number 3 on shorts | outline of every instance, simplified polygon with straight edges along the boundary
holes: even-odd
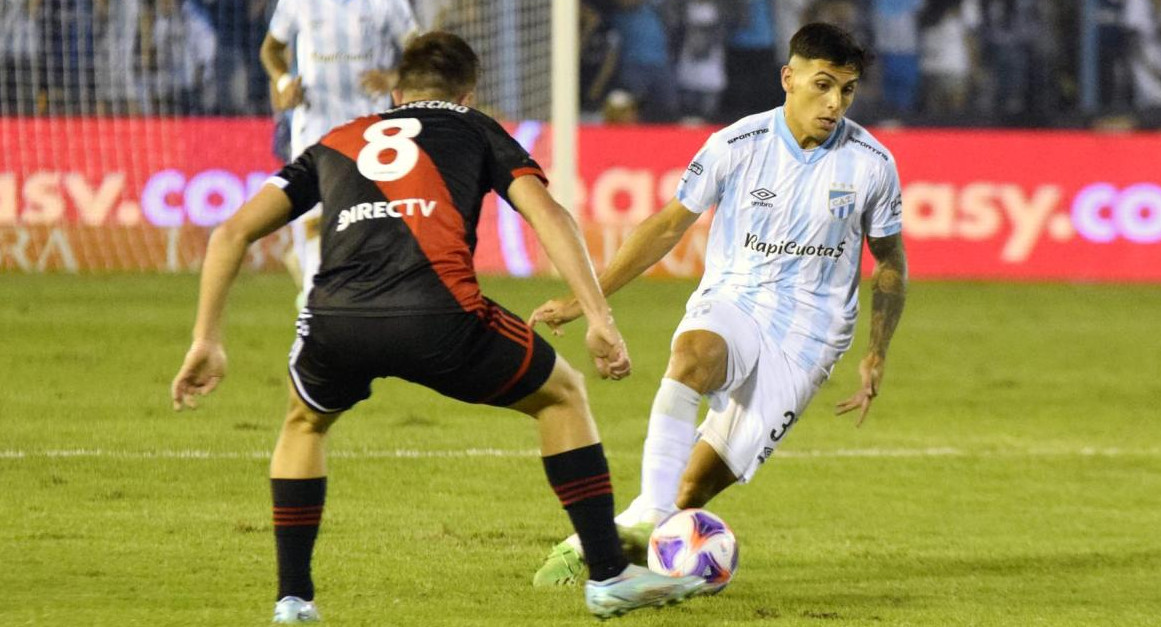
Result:
[[[371,125],[364,132],[363,136],[369,143],[358,153],[357,168],[362,175],[371,180],[378,181],[394,181],[406,176],[417,164],[419,156],[419,148],[412,139],[418,135],[422,128],[421,122],[415,118],[386,119]],[[394,151],[394,158],[388,163],[381,162],[381,155],[388,151]]]

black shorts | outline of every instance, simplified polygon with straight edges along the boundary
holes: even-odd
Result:
[[[334,316],[301,312],[297,324],[297,338],[290,353],[289,372],[300,398],[319,413],[344,411],[370,396],[370,384],[375,378],[396,377],[425,386],[451,398],[471,403],[508,406],[539,389],[550,376],[556,360],[555,350],[518,317],[490,300],[484,314],[454,313],[383,317]]]

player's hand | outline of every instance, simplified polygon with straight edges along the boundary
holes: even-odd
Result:
[[[389,93],[396,85],[398,81],[398,74],[394,71],[375,69],[371,69],[363,73],[360,77],[360,83],[363,90],[370,95],[375,96],[381,96]]]
[[[631,364],[626,344],[611,317],[604,320],[590,320],[588,330],[586,334],[586,343],[591,356],[601,377],[619,380],[629,375],[631,371]]]
[[[583,312],[579,303],[576,299],[552,299],[535,309],[529,318],[529,325],[533,327],[538,323],[544,323],[555,336],[562,336],[563,332],[559,327],[581,316]]]
[[[836,415],[841,415],[858,408],[860,412],[855,427],[861,426],[869,411],[872,401],[878,394],[885,367],[885,358],[876,354],[872,353],[861,359],[859,370],[862,382],[861,389],[850,398],[836,405]]]
[[[174,409],[179,411],[185,408],[196,409],[197,405],[196,397],[205,395],[215,389],[226,373],[227,357],[220,342],[201,340],[193,342],[180,369],[171,386],[171,393]]]
[[[287,82],[284,89],[279,90],[276,84],[274,88],[275,100],[275,107],[280,111],[290,109],[295,107],[302,103],[304,99],[304,91],[302,85],[302,78],[298,76]]]

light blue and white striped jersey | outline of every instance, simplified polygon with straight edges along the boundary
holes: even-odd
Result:
[[[890,153],[861,126],[844,118],[826,142],[812,151],[800,148],[786,124],[782,106],[741,120],[713,134],[691,162],[678,187],[676,197],[687,208],[699,214],[716,205],[707,243],[705,275],[690,302],[710,295],[728,299],[752,315],[766,333],[790,358],[818,378],[828,376],[835,362],[850,345],[858,309],[857,289],[863,236],[884,237],[901,232],[901,188],[895,162]]]
[[[373,69],[388,70],[398,65],[405,37],[419,27],[407,0],[278,0],[269,28],[270,35],[281,42],[294,45],[298,74],[302,79],[306,101],[293,111],[290,157],[295,158],[332,128],[354,118],[391,108],[391,96],[373,97],[361,88],[360,79],[364,72]]]

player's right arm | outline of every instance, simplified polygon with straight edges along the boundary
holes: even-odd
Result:
[[[715,133],[707,141],[691,162],[679,185],[675,196],[657,213],[649,217],[634,229],[600,277],[600,285],[604,294],[609,296],[639,276],[669,253],[698,218],[721,200],[721,192],[729,172],[731,162],[727,143]],[[559,326],[576,318],[580,313],[574,300],[566,298],[549,301],[535,310],[530,318],[531,323],[543,322],[559,335]]]
[[[619,379],[630,374],[630,362],[627,349],[613,319],[610,309],[597,281],[594,269],[576,222],[564,207],[555,201],[539,178],[529,175],[517,177],[508,188],[508,199],[530,225],[552,262],[576,296],[577,315],[583,312],[589,323],[589,331],[586,338],[590,352],[602,376]]]
[[[290,72],[289,43],[295,39],[299,32],[299,20],[303,19],[304,9],[296,0],[277,0],[267,33],[260,48],[260,60],[269,78],[273,96],[272,103],[277,111],[287,110],[300,104],[305,99],[300,77],[295,77]]]
[[[658,262],[675,247],[685,233],[699,218],[700,214],[690,211],[675,197],[657,213],[649,217],[633,230],[600,277],[599,284],[602,292],[606,297],[616,292]],[[543,322],[558,335],[560,326],[580,316],[581,309],[575,297],[551,300],[537,308],[530,317],[530,324]]]
[[[201,274],[198,306],[191,345],[170,389],[174,410],[196,407],[196,396],[206,395],[214,389],[225,375],[226,357],[223,346],[222,321],[228,294],[245,257],[249,245],[287,223],[291,212],[291,201],[284,191],[273,185],[264,185],[257,194],[224,223],[215,228],[210,237]]]
[[[691,211],[676,198],[673,198],[657,213],[648,218],[635,228],[614,256],[607,269],[601,274],[600,281],[601,288],[606,296],[611,295],[639,276],[667,255],[681,239],[685,233],[699,218],[701,214]]]
[[[263,40],[260,50],[260,59],[270,81],[275,98],[273,104],[276,110],[281,111],[295,107],[303,101],[303,92],[300,77],[291,77],[288,59],[288,44],[278,39],[268,32]]]

